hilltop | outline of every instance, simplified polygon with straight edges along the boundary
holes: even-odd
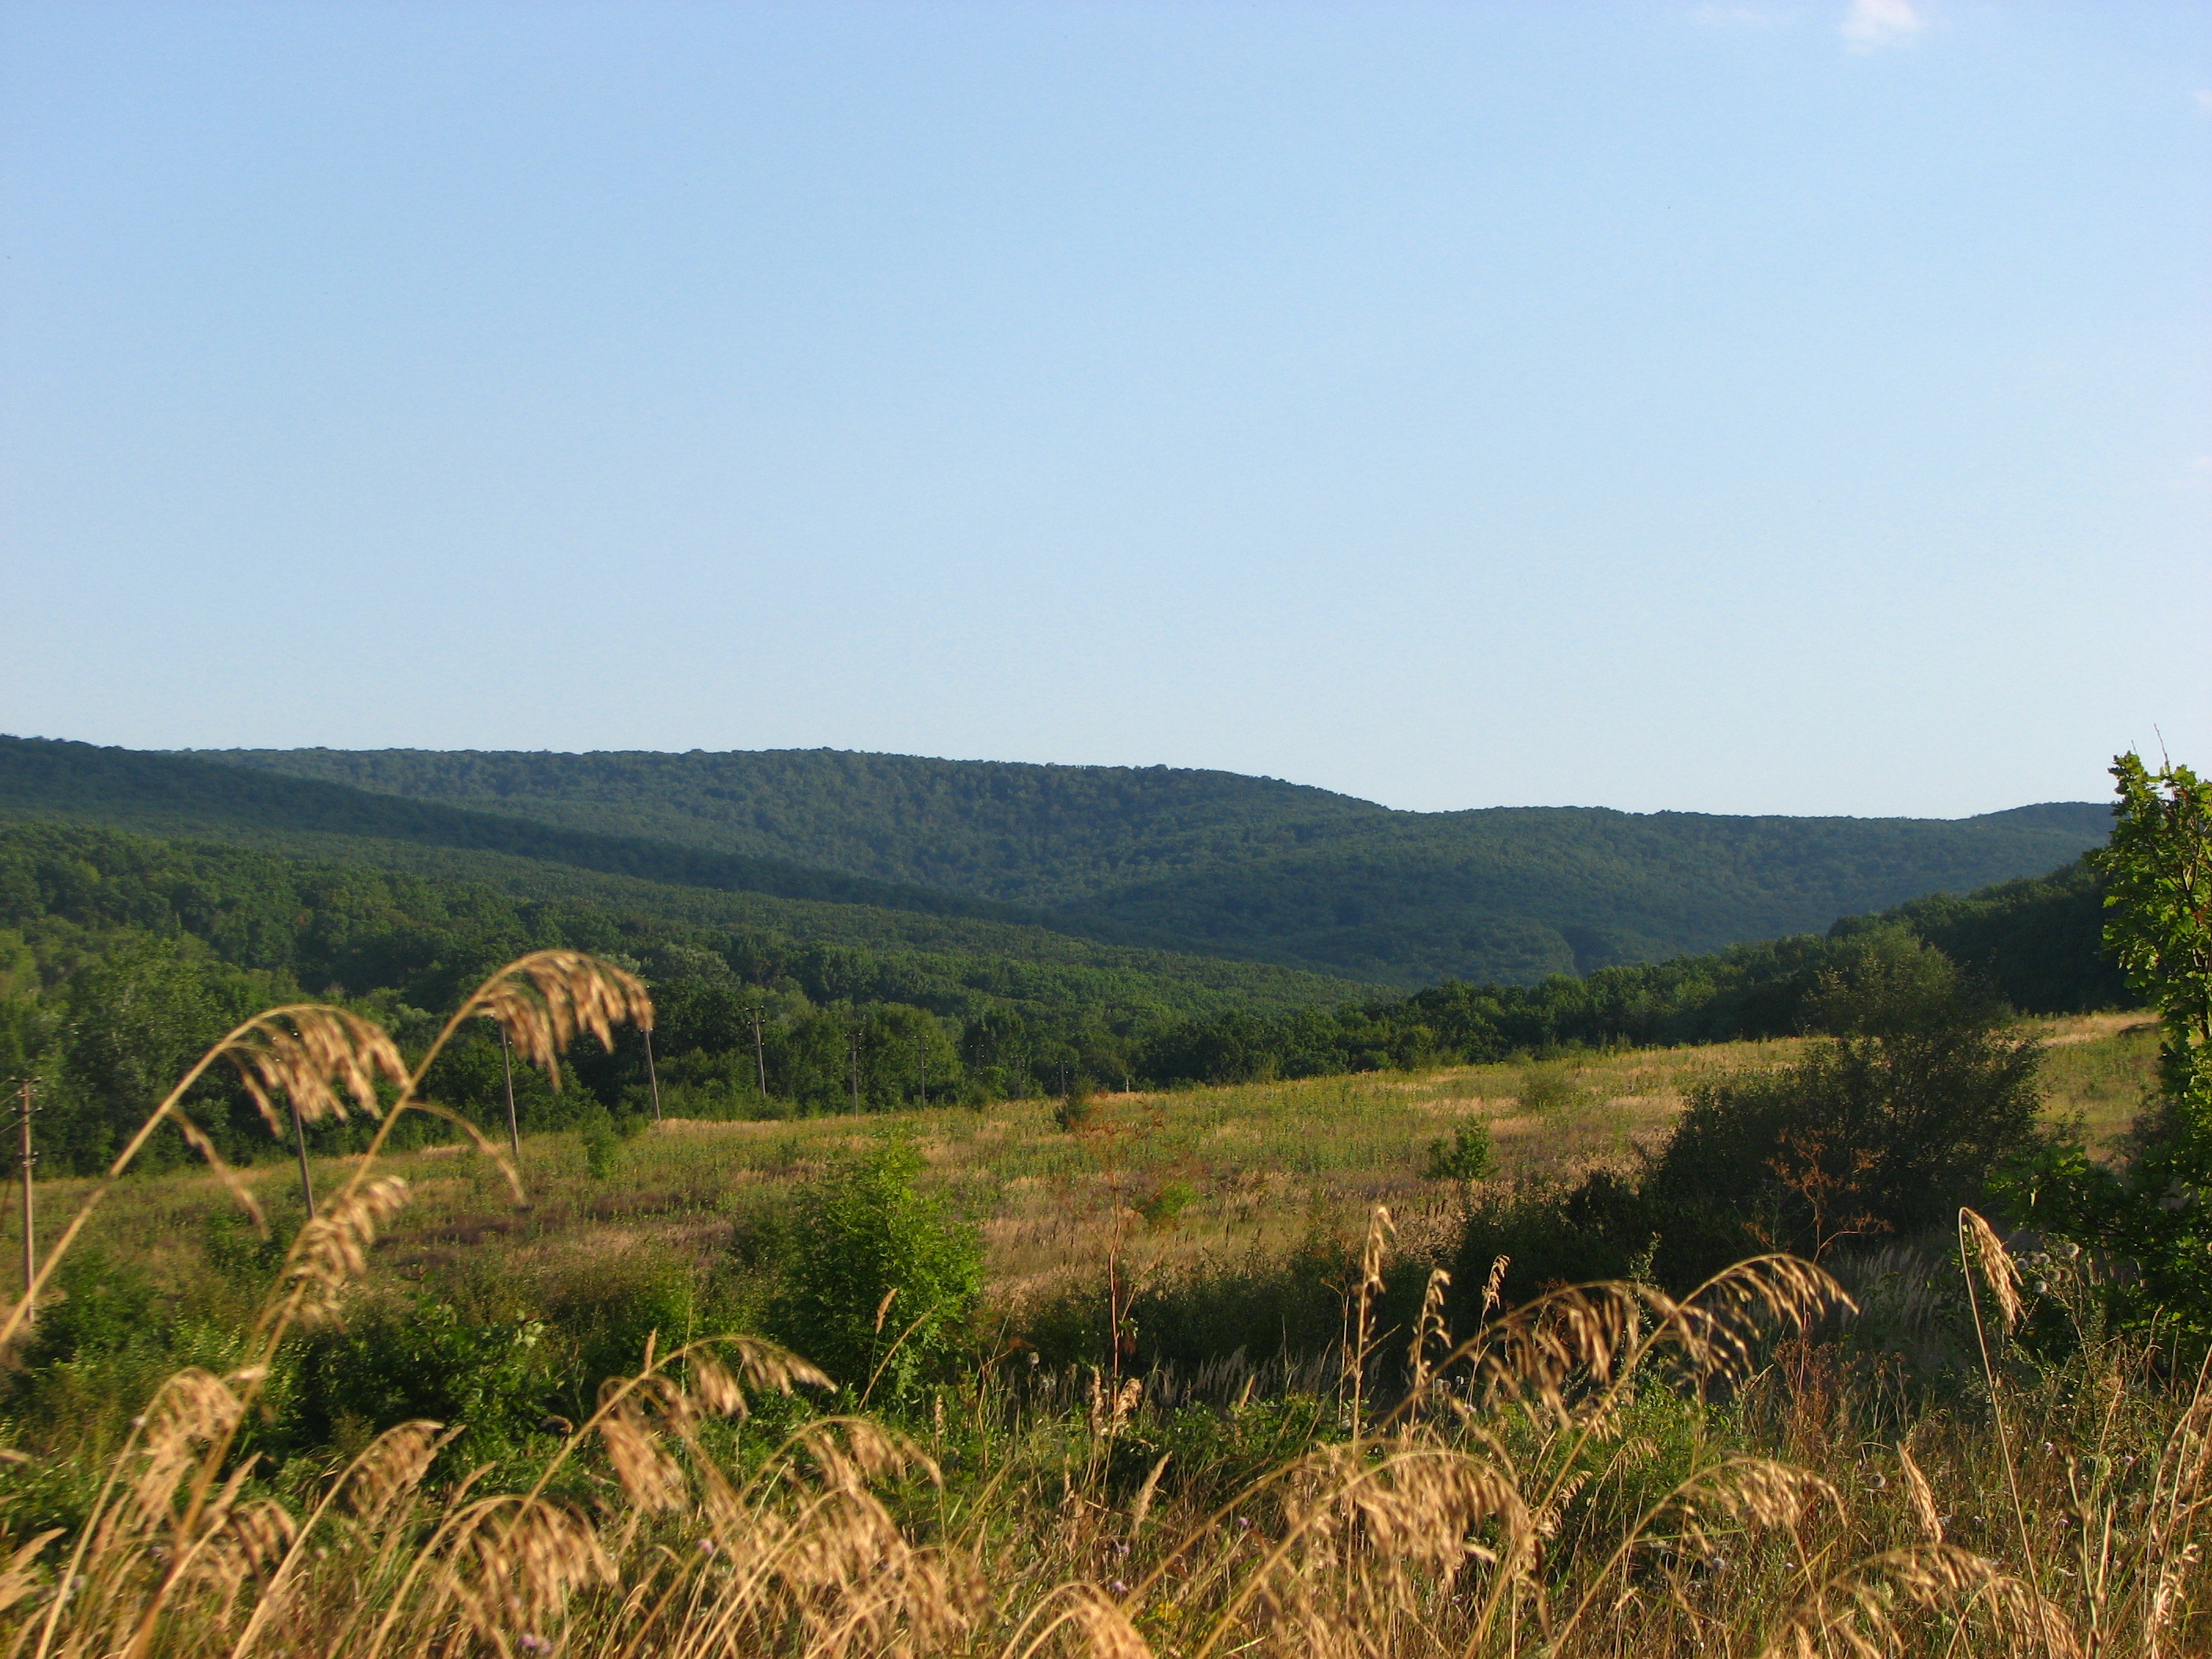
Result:
[[[2090,803],[2045,803],[1958,820],[1731,816],[1564,807],[1407,812],[1303,785],[1216,771],[961,762],[826,750],[563,754],[312,750],[204,751],[173,757],[469,814],[469,834],[495,822],[588,841],[543,844],[538,855],[560,860],[650,846],[670,869],[687,853],[750,860],[783,883],[867,882],[870,901],[901,907],[922,892],[933,905],[1023,920],[1091,939],[1262,962],[1404,988],[1452,977],[1518,983],[1824,928],[1838,917],[2050,871],[2103,840],[2109,809]]]

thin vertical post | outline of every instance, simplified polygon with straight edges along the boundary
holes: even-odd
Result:
[[[856,1021],[850,1033],[852,1109],[857,1115],[860,1110],[860,1075],[859,1061],[860,1044],[859,1028]]]
[[[758,1006],[752,1012],[752,1024],[756,1047],[757,1088],[763,1100],[768,1099],[768,1088],[765,1071],[764,1048],[763,1035],[763,1011]]]
[[[33,1208],[33,1164],[35,1156],[32,1142],[33,1081],[27,1077],[21,1084],[20,1112],[20,1152],[23,1218],[22,1251],[24,1295],[27,1300],[36,1279],[36,1253]]]
[[[918,1104],[923,1107],[927,1106],[927,1049],[926,1036],[917,1036],[917,1077]]]
[[[311,1221],[316,1217],[316,1206],[313,1189],[302,1121],[296,1102],[287,1093],[306,1215]]]
[[[648,1075],[653,1117],[656,1123],[662,1121],[662,1110],[652,1041],[650,1026],[642,1028],[648,1067]]]
[[[510,1042],[503,1022],[500,1026],[506,1108],[512,1155],[518,1167],[520,1163],[519,1128],[512,1072]]]

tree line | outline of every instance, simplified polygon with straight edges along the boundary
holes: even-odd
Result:
[[[896,1109],[1137,1087],[1165,1088],[1496,1060],[1610,1047],[1720,1041],[1820,1030],[1820,992],[1842,967],[1899,939],[1939,952],[1989,1001],[2033,1012],[2121,1006],[2127,990],[2100,945],[2102,879],[2083,864],[1961,897],[1936,896],[1808,935],[1523,986],[1448,981],[1407,997],[1272,1012],[1162,980],[1116,970],[807,943],[766,931],[697,928],[585,903],[532,903],[481,886],[51,823],[0,830],[0,1075],[40,1080],[42,1169],[59,1174],[95,1168],[193,1056],[252,1010],[293,1000],[338,1000],[378,1018],[405,1044],[427,1042],[441,1008],[496,963],[550,945],[588,950],[629,965],[650,984],[659,1010],[650,1058],[641,1035],[606,1053],[580,1049],[565,1091],[517,1072],[515,1109],[524,1130],[638,1122],[650,1115],[719,1118]],[[489,1028],[457,1042],[434,1082],[441,1100],[491,1122],[505,1113],[506,1069]],[[222,1103],[226,1152],[246,1158],[256,1146],[243,1098]],[[351,1130],[313,1130],[335,1152]]]

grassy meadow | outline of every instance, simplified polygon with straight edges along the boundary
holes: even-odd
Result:
[[[617,1355],[632,1372],[481,1455],[436,1422],[338,1422],[319,1444],[289,1444],[272,1429],[305,1387],[241,1336],[282,1254],[235,1224],[221,1181],[198,1170],[124,1180],[79,1246],[86,1261],[130,1263],[165,1319],[200,1334],[155,1357],[64,1364],[6,1427],[0,1613],[11,1653],[408,1655],[2180,1655],[2205,1650],[2212,1399],[2157,1343],[2102,1329],[2086,1259],[2026,1255],[1969,1230],[1954,1251],[1893,1243],[1829,1264],[1751,1263],[1694,1303],[1640,1285],[1573,1291],[1448,1332],[1436,1280],[1474,1187],[1427,1175],[1431,1146],[1473,1120],[1489,1130],[1497,1187],[1634,1166],[1703,1079],[1789,1062],[1799,1044],[1777,1041],[852,1118],[659,1124],[619,1142],[554,1133],[524,1139],[520,1204],[489,1157],[443,1145],[382,1159],[407,1194],[343,1199],[353,1159],[314,1167],[326,1218],[363,1251],[328,1274],[371,1345],[430,1296],[483,1331],[575,1328],[627,1296],[658,1322]],[[921,1186],[981,1231],[984,1285],[972,1364],[901,1403],[824,1395],[806,1369],[762,1344],[706,1345],[758,1312],[793,1194],[890,1132],[919,1152]],[[1255,1350],[1182,1370],[1050,1351],[1051,1310],[1170,1285],[1326,1272],[1338,1346],[1292,1364]],[[2046,1020],[2048,1112],[2110,1145],[2150,1083],[2156,1048],[2140,1016]],[[242,1172],[282,1241],[302,1222],[295,1168],[276,1152]],[[46,1237],[91,1183],[57,1180],[37,1193]]]
[[[526,1285],[629,1271],[720,1272],[744,1234],[775,1212],[789,1190],[872,1140],[893,1133],[912,1137],[932,1184],[983,1232],[989,1303],[1009,1314],[1061,1286],[1099,1277],[1102,1243],[1121,1233],[1136,1275],[1237,1258],[1285,1256],[1317,1231],[1358,1236],[1376,1205],[1388,1206],[1407,1243],[1438,1237],[1465,1197],[1457,1183],[1425,1178],[1428,1147],[1470,1120],[1485,1124],[1497,1150],[1496,1179],[1574,1179],[1596,1167],[1628,1168],[1663,1136],[1698,1081],[1795,1059],[1801,1039],[1595,1054],[1540,1061],[1094,1097],[1082,1121],[1062,1127],[1054,1099],[996,1103],[992,1107],[734,1122],[668,1121],[620,1143],[599,1175],[577,1133],[526,1136],[519,1164],[527,1200],[515,1204],[496,1170],[458,1143],[437,1145],[384,1160],[413,1190],[368,1267],[370,1285]],[[2142,1014],[2094,1014],[2033,1022],[2050,1047],[2045,1073],[2051,1120],[2080,1122],[2092,1147],[2108,1151],[2124,1133],[2156,1073],[2156,1026]],[[135,1261],[180,1295],[207,1277],[209,1246],[234,1206],[220,1180],[195,1170],[129,1180],[100,1214],[85,1242]],[[301,1220],[297,1170],[278,1147],[241,1174],[280,1232]],[[92,1182],[42,1182],[37,1201],[48,1235]],[[19,1260],[20,1214],[11,1203],[0,1224],[0,1261]],[[315,1160],[319,1190],[341,1181],[350,1160]]]

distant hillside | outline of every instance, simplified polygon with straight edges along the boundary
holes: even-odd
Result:
[[[1454,978],[1518,983],[1826,927],[1834,918],[2045,872],[2102,841],[2110,813],[2096,804],[2048,803],[1956,821],[1626,813],[1585,807],[1406,813],[1304,786],[1204,770],[1042,766],[811,751],[550,754],[310,750],[206,752],[194,758],[545,827],[607,842],[693,848],[823,877],[823,872],[983,905],[1015,905],[1058,930],[1178,951],[1217,954],[1403,987]]]
[[[1074,1006],[1127,1005],[1179,1014],[1203,1007],[1285,1007],[1371,995],[1382,988],[1281,967],[1107,943],[1027,924],[1011,908],[761,860],[713,855],[639,839],[586,836],[277,776],[240,778],[236,769],[185,757],[0,737],[0,845],[37,845],[7,827],[65,823],[235,846],[313,861],[319,871],[369,866],[448,888],[493,889],[514,899],[647,933],[670,927],[782,940],[791,947],[836,946],[900,963],[904,972],[989,994]],[[209,868],[215,850],[201,845],[191,855]],[[102,848],[145,847],[131,836]],[[1024,975],[1042,988],[1018,989]]]
[[[372,838],[432,847],[498,853],[652,881],[938,914],[1033,921],[1031,914],[983,899],[714,848],[629,833],[602,833],[511,814],[480,811],[276,773],[252,771],[189,757],[106,748],[70,742],[0,737],[0,820],[58,817],[162,834],[214,833],[226,839],[258,839],[275,844],[301,833]]]

